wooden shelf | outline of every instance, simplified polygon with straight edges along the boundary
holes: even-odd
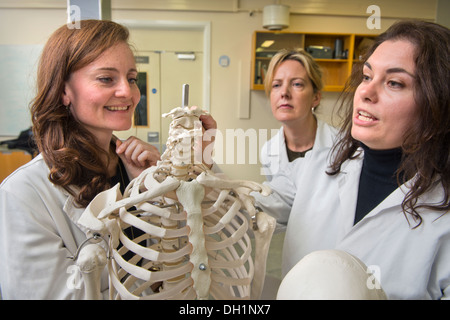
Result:
[[[341,63],[348,63],[348,59],[315,59],[315,61],[320,62],[324,62]]]
[[[256,90],[264,90],[264,84],[253,84],[253,88],[251,89]]]
[[[264,90],[264,80],[270,60],[279,50],[284,49],[307,48],[311,46],[329,47],[333,52],[328,52],[328,58],[314,58],[323,70],[324,87],[323,91],[342,91],[347,80],[351,72],[353,64],[357,62],[376,36],[377,35],[332,33],[315,33],[293,32],[265,31],[255,31],[253,36],[252,51],[252,65],[251,90]],[[342,45],[342,55],[336,58],[334,53],[335,45],[337,38]]]

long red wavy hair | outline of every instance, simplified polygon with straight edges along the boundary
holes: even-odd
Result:
[[[121,42],[128,43],[129,31],[124,27],[111,21],[95,20],[83,20],[79,29],[72,29],[65,25],[56,30],[49,38],[43,50],[38,67],[37,78],[37,94],[31,103],[32,127],[37,146],[50,170],[49,178],[52,183],[62,187],[75,197],[78,206],[85,206],[100,192],[110,187],[107,172],[107,165],[104,161],[106,152],[97,146],[96,138],[74,119],[62,101],[62,96],[66,82],[72,73],[92,62],[109,48]]]

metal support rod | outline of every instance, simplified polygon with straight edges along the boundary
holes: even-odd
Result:
[[[183,84],[182,93],[182,106],[184,107],[188,107],[189,103],[189,84]]]

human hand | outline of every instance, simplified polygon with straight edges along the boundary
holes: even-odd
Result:
[[[217,123],[214,119],[210,114],[203,114],[201,115],[200,115],[199,119],[202,123],[202,125],[205,130],[216,129],[217,129]]]
[[[202,147],[203,163],[210,168],[212,167],[213,163],[212,156],[214,148],[214,144],[215,136],[217,128],[217,123],[214,119],[210,114],[204,114],[199,117],[199,119],[202,123],[203,131]]]
[[[132,136],[127,139],[128,140],[122,141],[119,139],[116,140],[116,152],[123,162],[126,167],[128,172],[133,178],[137,177],[140,173],[149,167],[155,165],[160,158],[160,153],[156,147],[137,138]]]

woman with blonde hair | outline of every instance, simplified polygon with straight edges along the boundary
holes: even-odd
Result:
[[[296,186],[295,179],[302,171],[302,167],[309,161],[315,161],[315,156],[330,149],[336,133],[335,129],[317,117],[313,110],[319,106],[321,98],[321,91],[323,86],[321,69],[308,52],[302,49],[295,50],[280,50],[270,61],[265,81],[265,91],[270,101],[272,113],[275,119],[281,122],[281,127],[277,135],[267,142],[261,150],[261,162],[269,185],[274,193],[269,197],[263,197],[258,194],[254,194],[259,206],[276,217],[280,224],[286,224],[295,195]]]
[[[141,95],[136,84],[137,71],[133,53],[128,42],[129,30],[112,21],[84,20],[79,29],[71,29],[64,25],[53,33],[44,47],[39,65],[37,79],[37,94],[32,103],[31,109],[34,137],[39,148],[39,155],[5,179],[0,188],[0,284],[3,299],[84,299],[84,287],[71,284],[71,266],[75,263],[67,257],[74,256],[77,249],[87,238],[84,232],[76,223],[84,209],[96,195],[118,183],[123,188],[144,169],[156,163],[159,158],[159,153],[156,148],[135,138],[130,138],[123,142],[114,138],[113,131],[128,129],[131,125],[132,117]],[[102,290],[106,290],[109,284],[103,279]]]

